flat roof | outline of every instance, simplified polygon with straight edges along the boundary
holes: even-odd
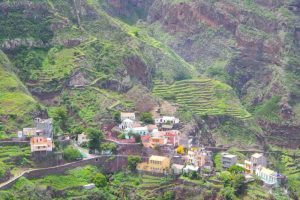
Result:
[[[121,116],[126,117],[135,116],[135,113],[131,112],[121,112]]]
[[[257,158],[259,158],[263,156],[264,155],[260,153],[256,153],[252,155],[252,157]]]
[[[238,157],[235,155],[230,154],[224,153],[226,154],[222,154],[222,157],[233,158]]]
[[[158,156],[152,155],[149,160],[164,161],[162,160],[168,159],[168,157]]]
[[[276,174],[276,172],[270,169],[263,167],[261,170],[262,172],[269,175]]]

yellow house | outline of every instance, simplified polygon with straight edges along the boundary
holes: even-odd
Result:
[[[145,171],[158,173],[162,173],[166,172],[170,170],[170,160],[168,157],[158,156],[154,156],[154,155],[150,157],[148,163],[144,162],[137,165],[137,170],[141,171]]]

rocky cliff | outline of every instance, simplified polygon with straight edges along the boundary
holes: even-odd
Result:
[[[299,52],[299,16],[299,6],[297,2],[273,1],[257,1],[253,2],[235,1],[187,1],[177,2],[156,0],[150,7],[146,25],[141,25],[146,27],[150,35],[164,42],[172,48],[187,61],[194,64],[200,74],[204,74],[225,81],[234,88],[244,104],[261,123],[262,127],[269,137],[269,142],[278,143],[272,137],[278,138],[284,132],[284,138],[291,142],[299,143],[299,119],[299,95],[297,91],[299,87],[299,82],[297,78],[299,74]],[[272,98],[279,97],[278,101],[271,105]],[[275,110],[271,112],[267,108],[272,106]],[[293,147],[297,147],[297,144],[289,144]],[[276,124],[276,129],[271,128]]]

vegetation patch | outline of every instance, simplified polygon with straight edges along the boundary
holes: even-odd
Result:
[[[246,119],[252,116],[243,108],[243,107],[235,96],[233,91],[231,87],[218,81],[206,78],[200,78],[196,79],[186,80],[176,82],[171,85],[168,85],[161,81],[155,81],[153,91],[153,93],[162,98],[170,100],[174,99],[175,102],[178,103],[181,108],[188,109],[194,113],[200,116],[211,115],[227,115],[235,117],[239,119]]]

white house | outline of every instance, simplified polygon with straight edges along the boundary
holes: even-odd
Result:
[[[82,145],[80,144],[85,143],[89,141],[88,136],[84,133],[80,134],[78,136],[78,141],[77,141],[79,145]]]
[[[155,119],[155,124],[164,124],[166,123],[177,124],[179,123],[179,119],[172,116],[162,116],[164,117],[156,118]]]
[[[172,164],[171,168],[174,174],[182,174],[183,172],[184,165],[176,164]]]
[[[221,155],[221,163],[223,168],[226,169],[237,163],[237,156],[235,155],[229,154],[225,152],[224,151]]]
[[[135,114],[136,113],[125,112],[121,112],[120,117],[122,122],[123,121],[126,119],[129,119],[134,121],[136,119]]]
[[[22,132],[24,137],[31,137],[36,135],[37,129],[35,128],[23,128],[23,131]]]
[[[286,178],[282,175],[272,170],[265,167],[260,167],[262,166],[256,168],[255,174],[267,185],[271,186],[280,184],[280,181]]]
[[[144,127],[139,127],[129,128],[125,129],[126,139],[129,139],[130,138],[129,133],[141,135],[139,136],[143,136],[149,134],[148,127],[146,126]]]
[[[121,124],[120,123],[119,128],[123,130],[128,128],[131,129],[132,129],[134,125],[134,121],[130,119],[127,119],[123,120]]]
[[[199,171],[199,167],[191,165],[187,165],[183,168],[183,172],[187,173],[195,171],[196,172],[197,172]]]

